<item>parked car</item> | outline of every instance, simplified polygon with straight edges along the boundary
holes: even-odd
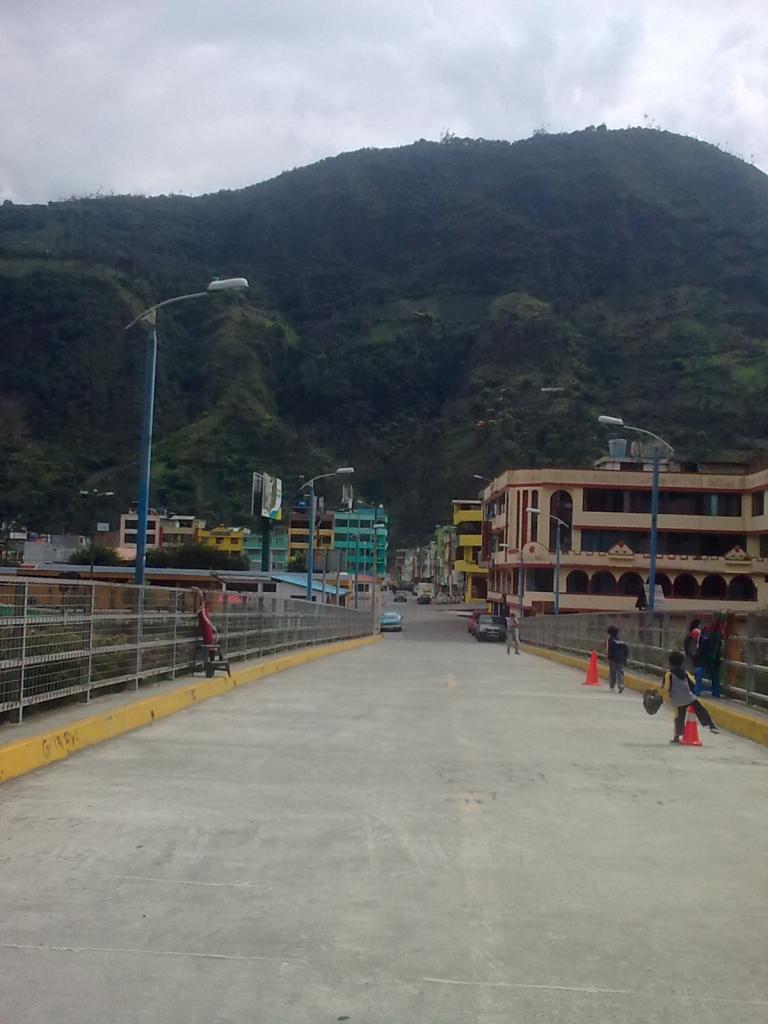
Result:
[[[478,619],[481,614],[483,614],[481,610],[477,609],[472,612],[468,621],[468,632],[472,635],[474,635],[476,630]]]
[[[397,591],[394,596],[394,603],[407,603],[407,593],[404,591]]]
[[[480,614],[478,618],[475,633],[475,637],[478,641],[487,640],[494,640],[502,642],[506,641],[506,622],[503,616],[484,614]]]
[[[380,623],[380,628],[381,632],[398,632],[402,631],[402,616],[396,612],[386,612],[381,616]]]

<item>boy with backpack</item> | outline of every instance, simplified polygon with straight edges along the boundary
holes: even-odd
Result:
[[[671,651],[668,656],[669,670],[664,674],[663,683],[663,688],[667,690],[671,702],[676,709],[674,738],[669,742],[679,743],[684,731],[686,713],[689,707],[693,709],[700,723],[715,734],[719,732],[707,710],[696,697],[693,691],[694,683],[694,677],[684,669],[684,653],[679,651]]]
[[[611,690],[618,689],[619,694],[624,691],[624,674],[625,666],[628,660],[629,652],[628,646],[623,640],[619,639],[619,629],[615,626],[608,627],[607,654],[609,665],[609,685]]]

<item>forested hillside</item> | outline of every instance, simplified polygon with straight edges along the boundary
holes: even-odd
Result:
[[[264,468],[289,476],[351,462],[357,467],[357,490],[394,508],[398,540],[423,537],[446,511],[449,498],[477,491],[472,476],[514,465],[584,463],[600,451],[605,439],[593,418],[602,411],[641,421],[692,453],[759,446],[768,435],[768,178],[755,168],[702,142],[650,129],[597,130],[510,143],[454,139],[345,154],[243,190],[194,198],[106,196],[31,207],[0,206],[0,518],[14,516],[39,529],[83,526],[75,495],[85,484],[114,487],[123,506],[135,493],[143,365],[143,335],[123,328],[145,305],[171,295],[201,289],[212,276],[246,275],[252,283],[248,295],[222,295],[161,312],[153,500],[180,509],[239,519],[247,509],[251,469]],[[566,388],[562,393],[541,393],[542,385]]]

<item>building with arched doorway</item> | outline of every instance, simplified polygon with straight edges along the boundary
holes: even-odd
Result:
[[[483,491],[483,548],[480,563],[488,566],[488,601],[500,610],[503,606],[522,607],[526,614],[553,611],[556,581],[554,572],[557,529],[561,540],[560,604],[561,612],[631,610],[646,603],[649,563],[652,460],[641,453],[633,458],[608,456],[589,470],[551,469],[512,469],[497,476]],[[661,463],[657,561],[657,600],[670,610],[709,611],[722,608],[738,611],[752,611],[768,602],[768,459],[762,464],[727,463],[692,463],[670,460]]]

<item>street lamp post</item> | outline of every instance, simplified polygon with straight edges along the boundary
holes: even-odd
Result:
[[[651,437],[654,441],[652,480],[651,509],[651,528],[649,552],[648,602],[647,609],[653,613],[655,606],[656,572],[658,537],[659,477],[660,473],[660,445],[666,446],[670,455],[674,455],[674,448],[666,441],[658,435],[645,429],[626,424],[622,418],[602,415],[597,418],[602,425],[615,426]]]
[[[339,475],[348,475],[354,473],[354,467],[341,467],[333,472],[315,476],[302,485],[302,490],[309,488],[308,531],[309,529],[307,559],[307,589],[306,600],[312,602],[312,596],[314,561],[314,551],[315,519],[316,515],[315,506],[315,490],[314,486],[316,481]]]
[[[561,552],[561,528],[569,529],[568,524],[561,519],[549,513],[544,513],[537,508],[531,507],[527,507],[526,512],[531,514],[542,515],[556,523],[556,556],[555,579],[555,615],[560,615],[560,574]]]
[[[385,524],[374,522],[372,531],[373,555],[371,584],[372,606],[372,633],[376,634],[377,628],[377,609],[376,604],[377,582],[378,537],[380,533],[384,532],[387,528]]]
[[[96,522],[96,503],[99,498],[113,497],[115,492],[111,490],[107,491],[101,491],[96,488],[92,489],[80,489],[80,495],[89,498],[89,514],[91,531],[90,574],[92,577],[94,573],[95,557],[96,535],[98,531],[94,526]]]
[[[140,314],[125,327],[126,331],[141,322],[148,328],[147,335],[143,410],[140,457],[140,476],[136,539],[136,555],[134,581],[136,585],[143,586],[145,577],[146,543],[150,484],[151,458],[157,351],[156,314],[160,308],[192,299],[204,297],[219,291],[248,288],[248,281],[242,277],[211,281],[205,291],[176,296],[153,305]]]

